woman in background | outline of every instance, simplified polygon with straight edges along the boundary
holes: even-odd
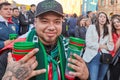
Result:
[[[114,63],[110,65],[109,70],[110,68],[110,76],[109,80],[120,80],[119,78],[120,76],[120,59],[118,54],[119,54],[120,54],[119,52],[117,55],[116,51],[117,52],[120,47],[120,15],[118,14],[114,14],[111,18],[112,25],[113,31],[113,36],[112,34],[114,45],[115,45],[114,49],[111,53],[114,58],[117,59],[118,58],[117,62],[115,61],[116,62],[114,65]]]
[[[86,30],[85,23],[87,18],[86,17],[82,15],[82,16],[79,17],[77,21],[77,26],[75,28],[75,37],[77,37],[85,40],[85,37],[87,29]]]
[[[102,52],[108,54],[109,54],[109,51],[112,51],[114,47],[113,41],[112,38],[112,31],[111,26],[110,24],[107,16],[106,13],[102,12],[101,11],[98,15],[96,20],[96,24],[94,25],[90,25],[87,30],[86,35],[86,48],[84,53],[83,58],[88,65],[88,67],[90,75],[90,80],[103,80],[108,68],[109,64],[105,64],[100,62],[101,51]]]

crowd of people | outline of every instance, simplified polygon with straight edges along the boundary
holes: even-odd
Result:
[[[74,72],[70,71],[69,73],[70,75],[75,77],[75,78],[71,80],[119,80],[120,78],[120,60],[119,56],[120,50],[120,14],[114,14],[109,18],[105,12],[100,12],[96,13],[96,14],[91,11],[86,12],[87,15],[81,15],[78,17],[75,13],[72,15],[63,14],[63,9],[60,3],[54,0],[45,0],[37,4],[37,6],[33,4],[32,4],[29,11],[26,10],[26,6],[24,5],[20,6],[20,9],[16,7],[14,8],[13,9],[11,4],[7,2],[0,3],[0,80],[24,80],[28,79],[33,80],[70,80],[72,79],[68,79],[65,75],[65,70],[66,66],[70,66],[69,67],[74,69],[75,71]],[[25,34],[28,33],[25,37],[25,41],[27,41],[34,42],[36,46],[34,50],[30,52],[20,60],[15,62],[11,55],[13,45],[11,48],[5,48],[9,45],[15,41],[13,40],[9,40],[9,34],[12,34],[10,33],[15,33],[19,35],[20,36]],[[74,37],[79,38],[85,40],[85,48],[83,53],[82,56],[77,55],[76,53],[72,55],[76,58],[71,58],[67,59],[67,52],[69,43],[68,41],[69,37]],[[104,54],[108,54],[112,55],[114,61],[113,61],[109,64],[101,62],[100,58],[102,53]],[[68,62],[70,63],[66,64],[66,60],[70,61]],[[4,48],[6,49],[2,50]]]
[[[5,3],[1,3],[0,6],[1,6],[0,9],[0,14],[1,12],[0,17],[0,26],[1,24],[0,28],[1,32],[0,30],[0,36],[3,36],[1,37],[0,38],[0,49],[1,49],[6,46],[13,41],[11,40],[9,40],[9,34],[15,33],[19,36],[24,34],[29,31],[29,28],[30,30],[32,26],[33,28],[34,23],[35,13],[36,5],[32,4],[29,11],[26,10],[26,6],[25,5],[21,5],[20,8],[20,9],[16,7],[12,8],[11,4],[7,2],[3,2]]]

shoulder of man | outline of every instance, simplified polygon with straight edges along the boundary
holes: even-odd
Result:
[[[11,52],[11,49],[7,49],[5,50],[4,50],[0,56],[0,80],[1,80],[5,72],[7,65],[7,61],[8,53]]]
[[[27,11],[27,15],[29,15],[33,12],[30,10],[29,10]]]

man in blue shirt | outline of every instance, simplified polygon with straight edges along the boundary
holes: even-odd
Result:
[[[14,33],[16,33],[16,29],[11,19],[12,13],[12,8],[11,4],[7,2],[4,2],[0,4],[0,49],[1,49],[6,46],[12,42],[12,40],[9,40],[9,34]]]
[[[13,7],[12,14],[12,20],[14,23],[16,27],[16,31],[18,35],[19,33],[19,27],[20,29],[19,24],[19,15],[20,13],[18,8],[16,6],[14,9]]]

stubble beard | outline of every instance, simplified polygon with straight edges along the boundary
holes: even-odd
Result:
[[[51,45],[56,43],[57,38],[51,38],[53,37],[45,38],[40,36],[39,38],[43,44],[47,45]]]

